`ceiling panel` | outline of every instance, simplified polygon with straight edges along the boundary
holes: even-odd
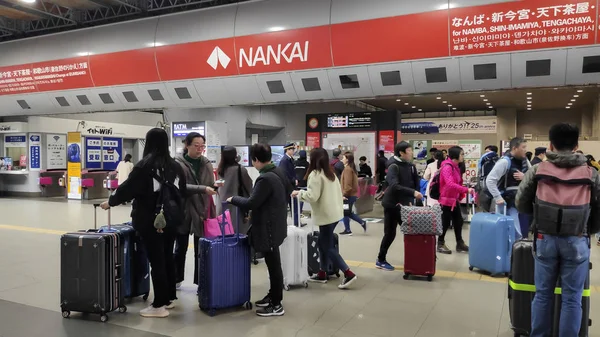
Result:
[[[415,89],[411,65],[408,61],[404,63],[394,63],[375,65],[368,65],[368,71],[371,85],[373,92],[376,96],[407,94],[412,94],[416,92]],[[400,84],[394,82],[396,75],[399,75]]]
[[[370,83],[369,74],[366,66],[358,66],[354,67],[348,67],[328,69],[327,71],[329,79],[335,98],[352,98],[371,97],[374,95]]]
[[[145,101],[149,101],[151,105],[148,107],[155,108],[176,107],[177,105],[172,101],[167,89],[164,83],[151,83],[149,84],[144,84],[138,86],[141,92],[142,97]]]
[[[567,51],[566,85],[581,84],[591,84],[600,83],[600,46],[595,46],[591,47],[573,48]],[[584,70],[587,73],[583,73]]]
[[[263,97],[266,102],[273,102],[298,101],[298,95],[297,95],[289,73],[281,73],[279,74],[271,74],[257,75],[256,80]]]
[[[55,92],[45,93],[48,99],[51,103],[56,113],[72,113],[76,112],[81,111],[80,107],[76,105],[75,100],[76,100],[75,96],[72,96],[69,92],[65,91],[66,92]]]
[[[412,61],[412,68],[416,90],[417,93],[430,93],[454,91],[461,91],[461,84],[459,62],[459,58],[447,58],[445,59],[441,59],[421,61]]]
[[[537,87],[560,86],[565,85],[567,53],[567,49],[560,49],[558,50],[552,50],[529,52],[512,53],[511,58],[512,86],[516,88],[529,87]],[[545,72],[547,70],[546,66],[549,59],[550,64],[549,68],[549,72]]]
[[[324,69],[322,70],[300,71],[291,73],[290,76],[297,95],[300,100],[319,100],[333,98],[333,93],[327,72],[328,71]]]
[[[73,101],[79,108],[80,106],[80,111],[97,111],[106,109],[100,97],[91,90],[87,89],[82,90],[73,90],[64,93],[71,97],[70,101]],[[88,105],[82,103],[86,103],[86,99],[90,104]],[[81,102],[78,97],[78,95],[81,99]]]
[[[234,103],[232,99],[232,96],[227,89],[224,82],[220,77],[215,79],[209,79],[199,80],[193,81],[195,87],[198,94],[204,103],[208,106],[224,106],[233,105]]]
[[[460,67],[461,85],[463,90],[491,90],[511,87],[511,63],[510,54],[497,54],[493,55],[479,56],[460,58]]]
[[[187,107],[191,108],[205,105],[204,103],[196,91],[194,84],[190,81],[178,81],[176,82],[166,82],[164,83],[168,93],[174,103],[179,107]]]
[[[256,76],[252,75],[253,76],[244,76],[233,78],[223,78],[222,80],[234,104],[244,105],[242,104],[251,104],[264,103],[265,101],[259,88],[256,80]]]
[[[100,99],[102,103],[102,110],[114,111],[118,110],[122,110],[126,109],[126,107],[117,93],[117,90],[113,87],[104,87],[100,88],[94,88],[90,89],[91,95],[96,97]],[[105,99],[109,98],[111,100],[106,102],[102,101],[103,97]],[[109,102],[112,101],[112,103]]]

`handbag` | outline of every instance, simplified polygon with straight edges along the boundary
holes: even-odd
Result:
[[[344,214],[345,217],[350,216],[352,213],[352,208],[350,204],[349,204],[347,200],[344,200],[343,208]]]
[[[400,227],[403,233],[409,235],[434,235],[438,236],[443,233],[442,216],[442,209],[440,205],[436,205],[429,207],[405,206],[401,206],[401,219],[402,223]]]
[[[207,217],[204,221],[204,232],[206,238],[212,238],[223,235],[222,232],[222,227],[224,230],[224,235],[233,235],[234,233],[232,224],[230,211],[223,206],[223,213],[215,218],[212,211],[214,204],[213,198],[209,196],[209,201],[206,213]]]

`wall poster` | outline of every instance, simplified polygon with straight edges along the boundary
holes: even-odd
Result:
[[[32,171],[37,171],[41,169],[41,134],[29,134],[29,169]]]
[[[69,132],[67,136],[67,141],[68,145],[67,149],[68,167],[68,179],[67,183],[68,199],[77,199],[81,200],[82,196],[81,183],[81,172],[82,168],[81,151],[81,132]]]
[[[321,147],[321,136],[320,132],[307,132],[306,135],[306,146],[309,147],[316,148]]]
[[[67,165],[66,151],[67,145],[67,135],[51,134],[46,134],[46,153],[47,161],[46,166],[48,170],[57,169],[66,169]]]

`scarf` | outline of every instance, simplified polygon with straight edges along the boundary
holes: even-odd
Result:
[[[258,172],[261,174],[267,173],[275,169],[276,168],[275,164],[271,163],[267,164]]]

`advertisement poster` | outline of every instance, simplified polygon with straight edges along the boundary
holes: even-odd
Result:
[[[206,151],[206,156],[210,161],[213,166],[213,167],[217,167],[218,163],[220,162],[221,154],[221,146],[207,146]]]
[[[122,138],[112,138],[104,137],[102,140],[103,170],[115,171],[119,163],[123,156],[122,151]]]
[[[81,200],[82,196],[81,183],[81,168],[82,170],[81,161],[82,163],[81,154],[81,132],[69,132],[67,136],[67,152],[68,166],[67,164],[68,176],[67,188],[68,192],[68,199],[77,199]]]
[[[321,137],[320,132],[307,132],[306,135],[306,146],[314,148],[321,147],[320,140]]]
[[[235,146],[236,151],[238,156],[240,157],[239,164],[245,167],[251,166],[252,165],[250,161],[249,154],[249,147],[247,146]]]
[[[29,167],[31,171],[37,171],[41,169],[41,134],[29,134]]]
[[[411,144],[413,151],[413,156],[414,158],[419,160],[424,159],[428,159],[428,154],[429,150],[431,147],[431,140],[410,140],[409,143]]]
[[[435,148],[439,151],[448,150],[450,147],[458,145],[458,140],[433,140],[432,143],[431,148]]]
[[[67,165],[66,152],[66,148],[67,138],[65,135],[49,134],[46,137],[46,149],[47,165],[47,169],[66,169]]]
[[[378,150],[382,150],[386,153],[393,153],[395,144],[394,139],[394,131],[392,130],[386,130],[384,131],[379,131],[379,143],[378,141],[379,146]]]
[[[85,149],[86,153],[85,166],[86,169],[102,169],[102,138],[98,137],[85,137],[86,144]]]
[[[481,156],[481,140],[462,140],[458,142],[459,146],[463,148],[464,154],[466,171],[463,177],[465,182],[474,182],[477,176],[477,164]]]
[[[444,118],[416,119],[404,120],[401,125],[401,132],[404,134],[478,134],[497,133],[497,118],[484,118],[486,117],[474,118],[470,117],[468,118]]]

